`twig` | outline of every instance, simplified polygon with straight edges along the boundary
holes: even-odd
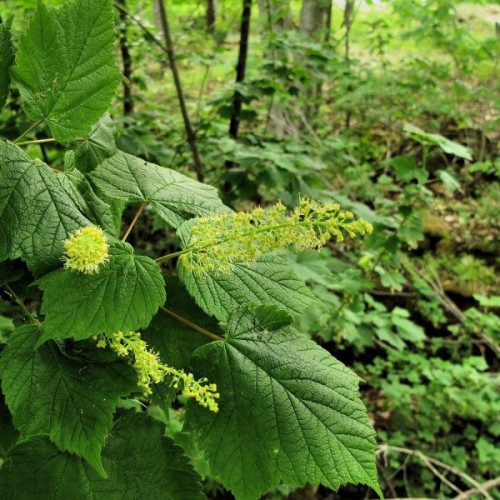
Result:
[[[129,235],[132,230],[138,219],[149,202],[145,200],[140,206],[134,216],[124,235],[122,239],[122,241],[126,241]]]
[[[162,306],[160,306],[160,310],[178,321],[191,328],[208,337],[217,340],[222,341],[225,339],[199,326],[185,318]]]
[[[151,41],[157,45],[163,52],[167,53],[167,49],[165,47],[147,27],[138,19],[119,4],[119,3],[115,2],[113,6],[130,18],[133,22],[139,26]]]
[[[404,255],[400,254],[399,253],[400,261],[408,272],[419,277],[431,286],[436,297],[441,303],[462,325],[466,325],[467,318],[463,312],[458,307],[446,294],[442,288],[438,280],[435,282],[426,276],[412,265]],[[483,332],[481,331],[469,328],[472,332],[472,333],[480,338],[487,344],[490,349],[498,355],[500,355],[500,347],[496,342]]]
[[[474,486],[478,493],[480,493],[490,500],[493,500],[491,496],[482,486],[482,485],[466,473],[458,469],[436,459],[430,457],[417,450],[411,450],[411,449],[387,445],[381,445],[377,451],[377,455],[381,455],[387,452],[392,451],[418,457],[422,460],[427,467],[434,473],[435,473],[435,467],[430,467],[430,465],[439,467],[452,473]],[[454,491],[460,490],[460,494],[464,493],[454,485]],[[442,480],[442,475],[441,474],[436,474]],[[446,484],[448,484],[447,479]]]
[[[481,484],[482,491],[477,488],[474,488],[466,491],[455,497],[454,500],[466,500],[472,496],[477,493],[490,490],[491,489],[500,486],[500,477],[498,477]]]
[[[197,145],[195,132],[194,132],[186,105],[180,77],[177,66],[173,42],[170,31],[166,8],[163,0],[158,1],[161,24],[166,45],[166,51],[170,66],[173,76],[180,108],[182,115],[187,138],[192,154],[197,179],[202,182],[204,178],[201,159]]]

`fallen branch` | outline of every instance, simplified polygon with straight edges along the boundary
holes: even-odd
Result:
[[[458,469],[436,459],[430,457],[418,450],[413,450],[405,448],[387,445],[381,445],[377,451],[377,455],[382,455],[390,451],[418,457],[436,476],[456,492],[462,495],[468,493],[461,490],[442,475],[435,467],[439,467],[448,471],[474,486],[474,493],[481,493],[486,498],[490,500],[494,500],[484,487],[469,475],[466,473]]]

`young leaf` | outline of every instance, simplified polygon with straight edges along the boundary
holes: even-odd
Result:
[[[14,500],[35,498],[61,500],[73,499],[114,500],[137,498],[148,500],[200,500],[204,498],[199,478],[183,454],[183,450],[170,439],[163,436],[164,426],[145,415],[128,412],[116,424],[107,440],[102,454],[103,464],[109,475],[109,479],[103,479],[83,461],[74,455],[60,451],[43,436],[39,436],[19,444],[11,450],[7,461],[0,471],[0,493],[5,500]]]
[[[134,255],[132,247],[126,243],[114,242],[109,249],[109,260],[96,274],[85,274],[62,268],[45,276],[37,282],[44,293],[41,312],[45,315],[44,330],[40,343],[52,338],[73,338],[79,340],[103,333],[112,334],[121,331],[132,331],[147,327],[151,319],[166,299],[163,278],[159,267],[151,258]]]
[[[6,103],[10,85],[10,74],[9,69],[14,61],[14,53],[11,38],[11,23],[12,19],[8,19],[7,23],[0,24],[0,112]]]
[[[88,134],[92,126],[106,110],[122,77],[114,60],[113,48],[114,36],[114,17],[111,0],[75,0],[64,3],[61,8],[56,10],[39,2],[33,18],[25,34],[21,37],[15,65],[12,69],[12,74],[24,101],[24,108],[28,116],[33,120],[46,120],[54,137],[59,141],[70,141],[79,136]]]
[[[359,483],[368,485],[381,495],[376,472],[374,432],[365,408],[358,394],[358,377],[315,343],[285,326],[292,320],[284,312],[272,307],[261,306],[253,313],[245,307],[237,309],[229,320],[226,341],[212,342],[198,349],[192,362],[212,382],[216,383],[221,396],[220,411],[216,414],[204,411],[189,403],[187,415],[187,427],[194,432],[199,445],[204,449],[214,475],[240,499],[255,499],[276,486],[282,481],[300,485],[321,483],[333,489],[345,483]]]
[[[187,219],[194,215],[208,215],[218,212],[230,210],[222,204],[215,188],[198,182],[174,171],[145,161],[137,157],[122,152],[118,153],[105,160],[90,174],[90,178],[99,190],[107,197],[132,203],[148,201],[161,218],[176,228]]]
[[[63,184],[68,182],[64,175],[54,173],[49,167],[38,160],[33,160],[18,147],[9,142],[0,141],[0,261],[10,258],[22,257],[35,274],[43,274],[61,263],[61,257],[63,253],[63,242],[71,232],[83,226],[90,225],[90,221],[82,214],[75,200],[70,197]]]
[[[50,438],[61,450],[75,453],[83,457],[102,475],[106,474],[101,462],[101,451],[106,435],[112,426],[113,414],[120,397],[127,395],[136,388],[135,374],[128,366],[121,362],[105,364],[93,364],[87,359],[69,358],[65,356],[53,345],[46,345],[36,351],[34,349],[40,332],[33,325],[25,325],[18,328],[10,338],[9,343],[0,358],[0,371],[6,402],[13,416],[14,425],[25,438],[39,434],[47,434]]]
[[[222,322],[226,322],[231,314],[238,306],[252,303],[256,305],[267,304],[274,304],[294,315],[302,313],[315,299],[312,293],[301,278],[295,273],[290,265],[280,257],[276,255],[265,255],[255,262],[249,263],[239,263],[235,265],[233,273],[224,275],[196,274],[178,265],[179,276],[188,291],[193,297],[198,305],[208,314],[214,316]]]

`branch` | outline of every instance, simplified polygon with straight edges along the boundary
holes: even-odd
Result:
[[[500,486],[500,477],[498,477],[481,484],[481,490],[474,488],[466,491],[455,497],[454,500],[466,500],[471,497],[477,493],[481,493],[485,492],[490,489]]]
[[[493,499],[482,485],[466,473],[458,469],[436,459],[430,457],[417,450],[387,445],[381,445],[377,451],[377,455],[381,455],[387,452],[392,451],[418,457],[422,460],[427,467],[442,480],[445,477],[440,474],[434,466],[440,467],[454,474],[474,486],[476,490],[490,500],[494,500]],[[452,483],[447,480],[443,481],[455,491],[461,494],[465,493],[457,487],[455,485],[451,486]]]

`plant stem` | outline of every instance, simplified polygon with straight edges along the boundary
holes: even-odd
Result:
[[[126,241],[135,224],[149,202],[145,200],[140,206],[134,216],[123,237],[121,241]]]
[[[19,146],[34,144],[39,144],[56,142],[56,139],[54,138],[47,138],[45,139],[40,139],[28,141],[17,142],[15,143]]]
[[[164,307],[160,306],[161,311],[185,325],[214,340],[222,341],[225,340],[221,337],[193,323],[187,319]]]
[[[33,315],[25,305],[22,300],[18,297],[14,290],[6,283],[3,285],[5,288],[14,299],[16,303],[20,306],[23,311],[30,319],[32,323],[39,327],[41,326],[41,322],[36,318]]]
[[[16,139],[14,140],[14,144],[18,144],[21,139],[27,134],[39,125],[43,120],[41,119],[34,123],[27,129]]]

